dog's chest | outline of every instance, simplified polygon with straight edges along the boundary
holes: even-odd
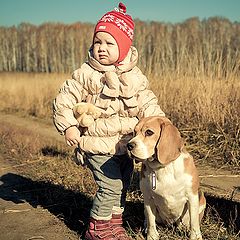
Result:
[[[171,198],[169,197],[177,198],[182,196],[185,192],[185,187],[186,181],[185,176],[178,176],[177,178],[171,173],[163,171],[157,171],[157,172],[152,170],[147,172],[147,176],[141,179],[141,188],[144,192],[146,190],[150,193],[151,197],[157,197],[158,195],[163,197],[166,198]]]
[[[184,172],[183,166],[180,161],[179,163],[175,163],[160,169],[156,170],[155,171],[147,167],[144,176],[141,180],[140,184],[141,190],[143,193],[145,198],[147,197],[149,201],[153,203],[156,207],[161,209],[161,213],[165,214],[166,216],[172,215],[172,217],[176,216],[176,219],[181,214],[186,203],[187,199],[187,195],[186,191],[187,187],[191,184],[191,176],[186,175]]]

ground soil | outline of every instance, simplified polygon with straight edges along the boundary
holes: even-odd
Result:
[[[0,151],[0,240],[16,240],[45,239],[49,240],[53,239],[64,240],[70,239],[72,240],[79,239],[79,234],[75,231],[71,230],[61,219],[61,217],[55,215],[32,199],[30,191],[25,191],[32,183],[29,182],[27,178],[22,177],[3,156]],[[198,167],[201,180],[201,186],[205,193],[210,197],[215,197],[220,199],[224,199],[228,201],[240,202],[240,175],[233,175],[230,170],[215,169],[209,166],[198,166]],[[52,124],[32,118],[25,118],[14,115],[4,114],[0,113],[0,121],[13,124],[20,128],[25,128],[48,138],[52,138],[56,141],[63,142],[63,137],[59,135]],[[21,186],[22,192],[15,186]]]
[[[20,175],[8,161],[4,159],[0,151],[0,240],[38,240],[42,239],[51,240],[55,239],[62,240],[76,240],[80,238],[77,233],[67,227],[64,222],[60,220],[60,217],[53,214],[47,209],[37,203],[35,199],[31,197],[31,189],[34,188],[33,183],[30,179]],[[53,128],[47,124],[43,123],[39,125],[37,121],[33,119],[27,119],[11,115],[0,115],[1,122],[10,122],[21,128],[27,128],[33,131],[37,131],[46,136],[47,137],[55,138],[57,141],[61,141],[61,136],[53,131]],[[43,125],[47,127],[42,128]]]
[[[63,240],[74,240],[78,239],[78,235],[67,227],[61,220],[39,205],[34,200],[26,189],[30,187],[31,183],[23,177],[21,177],[0,155],[0,163],[1,169],[7,169],[5,170],[0,170],[0,236],[0,240],[16,240],[45,239],[50,240],[54,239]],[[19,185],[20,186],[26,191],[17,191]]]

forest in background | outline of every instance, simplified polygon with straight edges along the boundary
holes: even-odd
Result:
[[[196,16],[181,23],[176,24],[157,22],[143,22],[139,20],[135,20],[135,33],[133,45],[137,47],[140,55],[139,62],[139,67],[147,74],[162,76],[169,75],[172,71],[178,76],[200,76],[217,77],[215,78],[225,77],[231,74],[238,75],[240,70],[240,22],[232,22],[225,18],[215,17],[200,21]],[[63,73],[68,73],[79,67],[86,60],[87,52],[91,44],[94,25],[92,24],[78,22],[73,24],[68,25],[59,23],[47,23],[37,26],[26,23],[10,27],[0,27],[0,71],[35,72],[43,72],[50,73],[54,72]]]

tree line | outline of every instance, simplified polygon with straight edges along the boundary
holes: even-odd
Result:
[[[144,22],[139,20],[135,20],[135,33],[133,45],[137,47],[140,55],[139,64],[143,71],[152,74],[164,75],[170,72],[174,71],[178,74],[183,75],[189,74],[193,75],[202,74],[210,76],[220,77],[232,74],[239,74],[240,68],[240,22],[232,22],[224,18],[216,17],[200,20],[196,17],[177,24],[158,22]],[[91,45],[94,26],[93,24],[79,22],[74,24],[50,23],[50,22],[38,26],[27,23],[23,23],[17,26],[7,27],[0,27],[0,71],[43,72],[71,72],[82,64],[86,59],[88,50]]]

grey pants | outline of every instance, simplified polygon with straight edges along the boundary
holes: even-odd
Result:
[[[107,220],[111,219],[112,213],[122,213],[125,205],[127,191],[130,184],[132,174],[133,170],[133,162],[128,155],[92,155],[88,154],[87,157],[86,162],[89,167],[92,171],[95,180],[98,186],[97,192],[93,202],[93,206],[91,210],[90,216],[97,220]]]

